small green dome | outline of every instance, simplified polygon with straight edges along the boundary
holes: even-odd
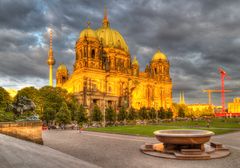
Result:
[[[152,59],[153,61],[156,60],[161,60],[159,59],[163,60],[167,60],[167,56],[159,50],[154,54],[154,55]]]
[[[57,71],[68,71],[66,65],[62,64],[60,64],[57,69]]]
[[[94,30],[89,27],[81,31],[79,38],[79,39],[87,37],[94,38],[98,39],[97,38],[97,36]]]

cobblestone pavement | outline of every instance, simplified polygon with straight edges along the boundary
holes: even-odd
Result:
[[[99,166],[107,168],[152,168],[186,168],[238,168],[240,164],[240,132],[239,132],[212,137],[212,141],[215,141],[223,143],[232,151],[231,155],[225,158],[212,160],[196,161],[172,160],[157,158],[150,156],[144,154],[139,151],[139,147],[146,142],[148,143],[157,142],[155,138],[142,137],[138,136],[133,136],[113,134],[90,132],[85,131],[81,133],[75,130],[68,131],[50,130],[43,133],[44,144],[54,149],[58,150],[76,157],[88,162],[93,163]]]
[[[95,168],[99,167],[87,162],[86,162],[74,157],[63,153],[59,151],[57,151],[46,146],[40,145],[30,142],[22,140],[8,136],[0,134],[0,168]]]

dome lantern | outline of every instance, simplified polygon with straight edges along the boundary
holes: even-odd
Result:
[[[87,22],[88,25],[86,29],[85,27],[85,29],[81,31],[79,38],[79,39],[86,38],[96,38],[97,40],[97,36],[96,33],[92,28],[91,30],[90,23],[91,22]]]
[[[154,54],[154,55],[152,59],[152,61],[163,60],[167,60],[167,56],[159,50]]]

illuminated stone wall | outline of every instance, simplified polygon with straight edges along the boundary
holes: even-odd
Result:
[[[26,140],[34,142],[39,144],[43,144],[42,135],[42,122],[36,121],[29,121],[27,122],[4,122],[0,123],[0,133],[15,137],[17,138]]]

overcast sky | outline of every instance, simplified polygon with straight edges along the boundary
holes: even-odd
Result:
[[[240,58],[240,1],[236,0],[134,0],[106,0],[106,5],[108,10],[110,23],[111,27],[117,29],[123,36],[129,47],[132,58],[135,54],[140,63],[142,71],[158,48],[167,55],[171,65],[171,75],[173,82],[173,95],[174,101],[178,102],[179,92],[184,90],[186,103],[208,103],[207,93],[202,93],[202,89],[220,89],[220,76],[218,72],[218,67],[223,67],[227,72],[231,78],[225,81],[227,90],[232,88],[233,92],[226,95],[228,102],[240,94]],[[87,22],[91,21],[91,27],[95,29],[101,26],[104,8],[104,1],[96,0],[73,0],[69,1],[51,0],[32,0],[0,0],[0,86],[19,89],[26,86],[30,86],[41,87],[48,84],[48,67],[46,63],[49,40],[48,29],[50,26],[54,29],[53,36],[53,46],[56,63],[54,71],[60,63],[65,63],[71,71],[75,57],[75,53],[74,46],[81,30],[87,26]],[[220,105],[220,94],[213,94],[213,102]]]

